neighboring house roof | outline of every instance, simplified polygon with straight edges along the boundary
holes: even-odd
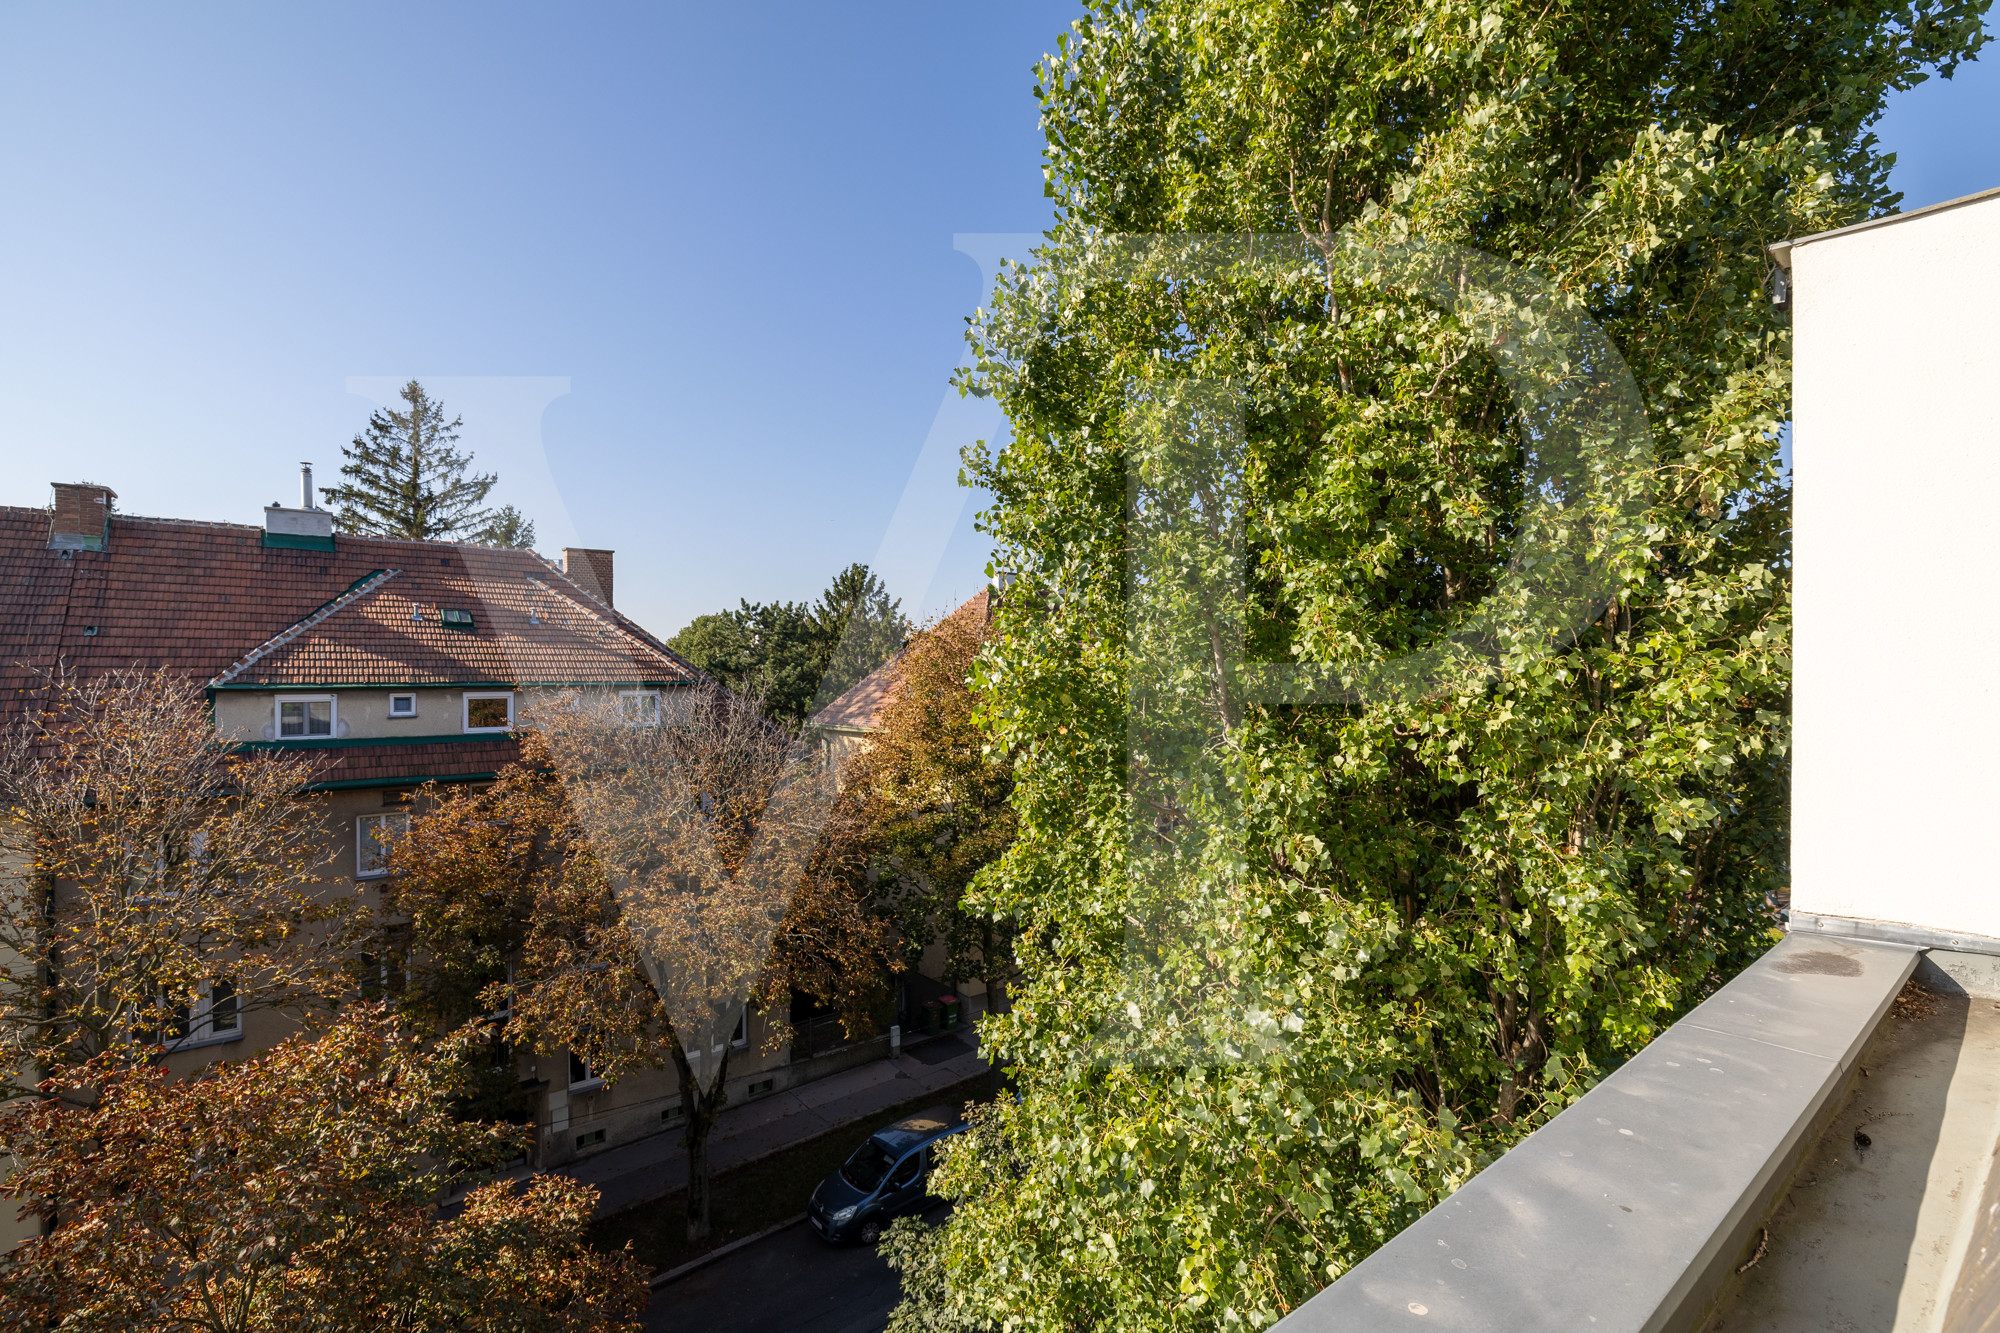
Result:
[[[104,550],[50,550],[51,510],[0,506],[0,727],[31,707],[48,673],[60,665],[86,674],[123,668],[169,668],[212,688],[551,683],[691,683],[704,677],[657,640],[530,551],[339,535],[332,552],[266,547],[261,527],[113,515]],[[408,777],[452,776],[495,769],[516,753],[512,740],[483,737],[438,745],[354,744],[324,750],[329,781],[380,775],[406,760]],[[470,631],[444,627],[438,613],[451,608],[473,613]]]
[[[382,556],[403,556],[401,566],[371,571],[330,605],[238,660],[211,682],[217,686],[499,683],[619,683],[686,684],[697,678],[692,668],[528,553],[490,548],[451,548],[452,557],[384,550]],[[441,622],[446,611],[465,611],[473,618],[469,629],[455,629]]]
[[[892,695],[896,665],[900,662],[904,650],[899,650],[894,656],[812,716],[807,725],[823,731],[865,733],[874,731]],[[991,619],[991,590],[983,589],[948,615],[946,621],[975,618],[982,627]]]
[[[810,727],[832,731],[866,732],[874,730],[880,715],[890,698],[895,668],[902,656],[901,651],[870,673],[809,719]]]

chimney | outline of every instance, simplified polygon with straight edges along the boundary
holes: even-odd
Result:
[[[275,502],[265,508],[265,528],[262,544],[266,548],[299,549],[329,552],[334,551],[333,514],[316,506],[310,462],[301,462],[301,505],[297,508],[287,508]]]
[[[53,483],[52,522],[48,546],[52,550],[104,550],[108,541],[110,515],[115,493],[107,487],[90,483]]]
[[[608,605],[613,605],[613,566],[614,552],[610,550],[586,548],[563,548],[563,572],[570,580]]]

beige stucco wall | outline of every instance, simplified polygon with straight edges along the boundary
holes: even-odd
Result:
[[[679,1108],[679,1080],[676,1070],[639,1071],[614,1083],[577,1091],[569,1089],[567,1053],[522,1057],[523,1076],[550,1079],[538,1118],[542,1167],[555,1166],[667,1130],[679,1128],[683,1120],[670,1120],[664,1113]],[[731,1050],[725,1086],[732,1106],[794,1085],[788,1077],[789,1047],[763,1050],[770,1031],[760,1015],[750,1014],[747,1047]],[[579,1146],[577,1139],[603,1129],[604,1142]],[[751,1087],[768,1082],[771,1087],[752,1094]]]
[[[240,742],[277,739],[274,729],[276,700],[282,697],[331,694],[335,697],[337,722],[345,727],[337,738],[353,739],[374,738],[390,740],[463,734],[463,689],[370,689],[217,691],[213,706],[219,737]],[[418,711],[414,717],[393,718],[388,714],[391,694],[416,694]],[[516,710],[525,705],[528,694],[516,692]],[[472,694],[497,692],[474,689]]]
[[[1793,911],[1896,923],[2000,938],[2000,871],[1981,833],[2000,803],[2000,595],[1990,573],[2000,525],[2000,196],[1794,247],[1795,737],[1792,817]]]

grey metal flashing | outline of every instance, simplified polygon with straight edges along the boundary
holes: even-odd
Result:
[[[1534,1329],[1590,1329],[1594,1333],[1652,1333],[1693,1327],[1758,1225],[1918,959],[1914,947],[1798,933],[1785,939],[1578,1101],[1276,1326],[1285,1333],[1410,1329],[1497,1333]]]
[[[1788,929],[1792,932],[1881,941],[1926,949],[1940,949],[1954,952],[2000,955],[2000,939],[1974,934],[1955,932],[1915,924],[1793,912],[1788,919]]]
[[[1766,248],[1778,266],[1790,271],[1792,250],[1799,246],[1844,236],[1951,210],[2000,196],[2000,186],[1969,195],[1908,211],[1891,214],[1823,232],[1772,243]]]

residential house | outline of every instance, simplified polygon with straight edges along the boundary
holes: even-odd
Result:
[[[383,841],[406,824],[411,793],[424,783],[485,784],[520,754],[512,729],[525,704],[543,690],[612,689],[644,703],[705,679],[652,634],[615,609],[613,552],[570,548],[559,566],[530,551],[334,534],[331,514],[313,506],[309,480],[299,507],[269,506],[262,526],[136,517],[114,512],[114,494],[105,486],[57,484],[51,508],[0,508],[0,727],[35,707],[45,672],[169,668],[206,688],[220,738],[245,747],[304,753],[312,758],[312,790],[323,794],[331,849],[329,890],[380,900]],[[544,1166],[671,1127],[680,1110],[672,1072],[634,1076],[608,1087],[578,1060],[523,1059],[522,1075],[539,1090],[537,1163]],[[280,1015],[198,1007],[168,1063],[183,1072],[269,1047],[292,1031]],[[763,1024],[750,1013],[737,1032],[732,1101],[782,1089],[867,1057],[860,1049],[794,1061],[788,1049],[762,1054]]]

